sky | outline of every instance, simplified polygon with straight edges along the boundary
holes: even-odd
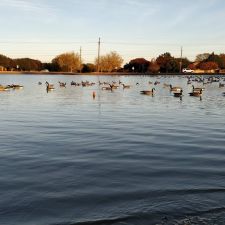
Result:
[[[124,59],[124,64],[134,58],[143,57],[149,60],[165,52],[169,52],[176,57],[180,57],[180,49],[183,45],[183,55],[191,60],[195,59],[196,54],[208,52],[225,53],[225,0],[219,0],[110,0],[0,0],[0,53],[12,58],[28,57],[38,59],[44,62],[50,62],[55,56],[65,52],[69,52],[73,51],[78,52],[82,49],[82,57],[85,63],[93,62],[97,55],[97,46],[98,38],[101,37],[101,55],[114,51],[118,52]]]

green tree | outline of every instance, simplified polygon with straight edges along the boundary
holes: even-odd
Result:
[[[124,66],[124,70],[132,72],[144,73],[147,72],[150,64],[150,62],[144,58],[134,58],[136,59],[132,59],[129,63]]]
[[[168,73],[179,72],[179,62],[173,57],[172,57],[170,53],[167,52],[159,56],[158,57],[156,60],[157,63],[160,67],[160,72],[164,73]]]
[[[83,64],[82,73],[85,73],[96,72],[96,66],[95,65],[91,63],[86,63],[88,64]]]
[[[15,59],[14,62],[17,66],[18,65],[20,70],[25,71],[40,71],[42,69],[42,65],[41,61],[28,58],[18,58],[20,59]]]
[[[11,69],[15,68],[15,64],[13,60],[10,58],[0,54],[0,66],[2,66],[6,68],[7,70],[11,70]]]
[[[160,69],[160,67],[157,63],[156,60],[152,59],[150,62],[148,69],[149,72],[152,73],[158,73]]]

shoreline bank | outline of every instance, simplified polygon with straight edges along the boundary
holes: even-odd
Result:
[[[122,76],[174,76],[181,75],[192,76],[190,75],[198,76],[209,75],[214,76],[212,75],[220,76],[224,76],[225,74],[225,73],[156,73],[140,73],[122,72],[104,73],[100,73],[96,72],[92,73],[80,73],[62,72],[47,72],[29,71],[0,71],[0,75],[69,75],[74,76],[78,75],[78,76],[82,75],[99,76]]]

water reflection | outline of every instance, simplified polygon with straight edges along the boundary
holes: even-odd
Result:
[[[164,223],[173,224],[173,220],[184,224],[187,215],[196,215],[189,221],[210,221],[217,216],[215,223],[225,218],[222,211],[225,201],[223,197],[225,186],[225,151],[225,122],[224,118],[225,100],[217,83],[208,83],[202,95],[195,97],[188,96],[193,90],[192,83],[196,88],[202,87],[202,83],[193,81],[187,86],[187,77],[149,76],[115,77],[107,76],[17,76],[0,76],[0,83],[4,85],[15,83],[23,85],[25,89],[0,93],[0,120],[1,124],[0,135],[0,175],[1,179],[0,192],[1,201],[0,208],[0,224],[8,225],[53,224],[74,224],[82,222],[109,224],[122,223],[144,225]],[[182,87],[183,93],[176,98],[170,90],[170,84],[174,87]],[[120,86],[116,90],[102,90],[104,82]],[[54,86],[55,91],[47,92],[45,81]],[[66,88],[60,88],[59,81],[67,84]],[[150,95],[141,94],[143,90],[150,91]],[[123,89],[122,83],[131,87]]]

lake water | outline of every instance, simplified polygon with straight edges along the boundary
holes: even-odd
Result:
[[[208,84],[203,94],[202,99],[188,96],[192,88],[184,77],[114,76],[92,76],[0,75],[0,85],[16,83],[24,86],[24,90],[0,91],[0,225],[118,225],[187,224],[225,224],[225,97],[221,95],[224,90],[216,83]],[[83,79],[94,82],[103,81],[110,82],[119,80],[132,86],[129,90],[121,88],[112,92],[103,90],[97,85],[89,87],[74,87],[69,84],[73,80],[79,82]],[[163,88],[163,83],[183,86],[184,96],[182,100],[173,97],[168,88]],[[155,97],[140,95],[140,91],[153,88],[147,82],[156,80],[161,82],[156,88]],[[38,81],[55,83],[56,90],[47,93],[44,85],[38,85]],[[58,81],[68,82],[67,88],[59,88]],[[94,90],[97,98],[91,97]],[[197,86],[203,85],[193,83]]]

